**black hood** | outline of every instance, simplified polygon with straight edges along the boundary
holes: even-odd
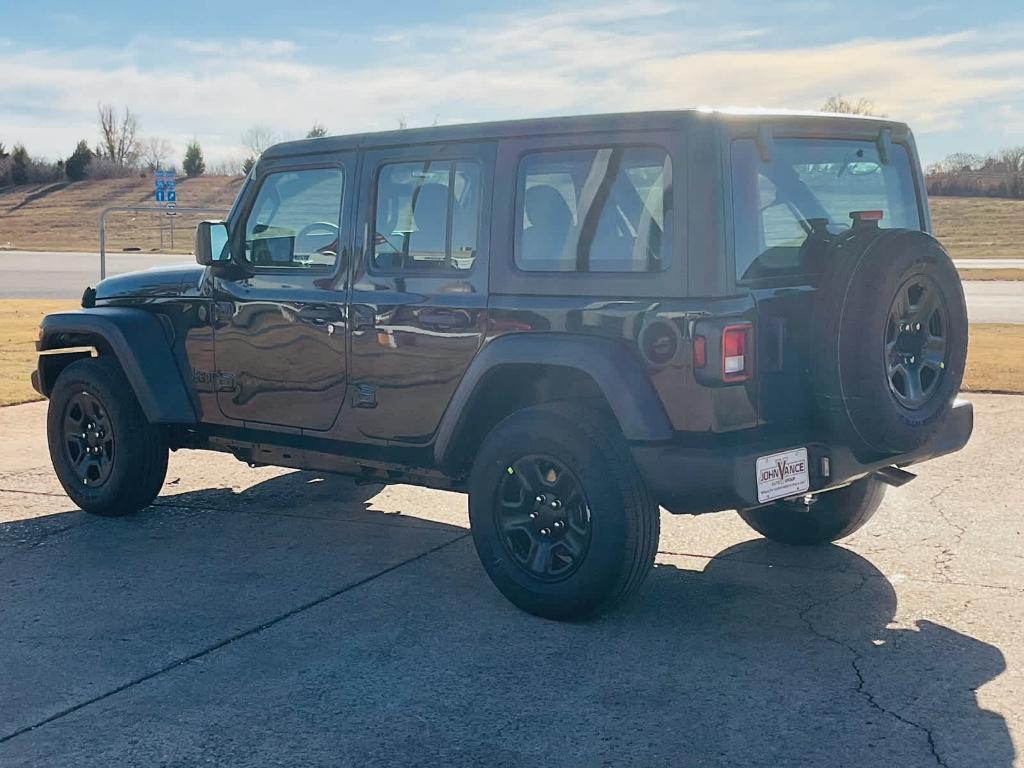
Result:
[[[105,279],[96,286],[96,300],[136,297],[143,298],[177,297],[197,294],[205,267],[192,263],[178,265],[159,267],[122,274]]]

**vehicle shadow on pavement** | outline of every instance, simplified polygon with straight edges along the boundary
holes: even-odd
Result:
[[[135,518],[53,527],[81,512],[17,522],[19,538],[33,544],[0,562],[5,598],[0,620],[5,676],[0,724],[0,762],[59,765],[71,755],[91,755],[95,765],[118,764],[128,756],[176,754],[181,763],[289,760],[304,765],[529,765],[956,766],[1009,767],[1015,754],[1004,719],[979,707],[975,691],[1006,669],[999,649],[925,619],[902,625],[894,587],[869,561],[839,546],[796,550],[757,539],[729,547],[710,558],[665,555],[636,599],[588,624],[561,624],[527,616],[506,603],[486,579],[463,527],[406,515],[388,515],[368,509],[378,487],[297,471],[241,490],[205,489],[167,496]],[[64,710],[73,713],[28,731]],[[59,532],[33,537],[31,527]]]
[[[760,703],[767,708],[783,705],[774,715],[759,711],[747,723],[760,737],[762,728],[791,737],[786,756],[805,755],[804,765],[917,765],[911,757],[896,761],[887,753],[895,736],[918,742],[931,756],[917,752],[920,765],[1009,767],[1014,764],[1015,752],[1005,718],[979,706],[976,691],[1006,670],[1005,658],[998,648],[923,618],[907,624],[897,622],[897,595],[890,581],[864,557],[839,546],[809,548],[791,547],[757,539],[729,547],[713,557],[701,572],[686,572],[666,563],[657,565],[647,588],[647,597],[624,620],[650,623],[667,633],[679,629],[682,622],[706,624],[735,655],[730,673],[715,673],[745,680],[737,695]],[[850,719],[836,732],[833,743],[821,742],[823,723],[836,716]],[[834,750],[833,761],[811,757],[822,748]],[[836,712],[832,695],[846,691],[846,701]],[[822,665],[817,657],[822,651],[832,660]],[[835,738],[846,729],[850,738]],[[777,684],[776,697],[768,691]]]

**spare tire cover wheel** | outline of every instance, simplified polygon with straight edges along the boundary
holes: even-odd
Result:
[[[924,445],[938,430],[960,388],[966,360],[967,318],[961,281],[951,260],[940,244],[927,233],[905,230],[886,230],[880,233],[866,233],[862,247],[848,240],[836,255],[840,262],[824,280],[820,294],[823,312],[832,313],[833,323],[826,322],[825,354],[819,357],[819,371],[824,374],[822,385],[833,421],[838,413],[844,435],[860,444],[853,447],[884,453],[902,453]]]

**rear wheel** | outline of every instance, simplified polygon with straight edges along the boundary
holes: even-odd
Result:
[[[107,358],[77,360],[62,371],[51,391],[47,422],[49,451],[57,477],[69,497],[84,511],[102,516],[123,516],[146,506],[157,496],[166,476],[169,449],[163,431],[147,421],[129,383],[118,366]]]
[[[767,538],[782,543],[793,545],[816,545],[829,543],[850,535],[867,523],[877,510],[884,496],[886,485],[873,477],[866,477],[842,488],[815,495],[805,499],[780,501],[765,506],[739,511],[741,518],[753,529]]]
[[[634,593],[645,580],[653,564],[659,533],[659,510],[648,491],[614,422],[599,410],[567,405],[539,405],[516,412],[497,425],[483,442],[470,477],[470,519],[473,538],[483,566],[502,594],[522,610],[551,619],[574,620],[594,616]]]

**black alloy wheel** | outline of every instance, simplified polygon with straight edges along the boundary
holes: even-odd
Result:
[[[57,477],[68,496],[85,512],[104,516],[120,516],[130,514],[150,504],[160,491],[167,471],[168,455],[167,433],[162,426],[148,422],[131,385],[114,359],[101,357],[80,359],[70,363],[58,376],[51,390],[47,419],[47,434],[49,451]]]
[[[940,388],[947,362],[947,334],[949,314],[941,292],[933,279],[926,275],[916,275],[905,282],[897,292],[890,308],[885,337],[886,376],[890,390],[897,401],[908,410],[916,410],[926,405]]]
[[[505,550],[514,562],[532,576],[547,582],[566,578],[576,571],[585,558],[591,539],[591,512],[579,481],[572,472],[555,458],[539,455],[528,455],[508,466],[498,488],[494,509],[496,525],[500,531]]]
[[[63,451],[69,467],[82,485],[100,487],[109,479],[114,462],[115,441],[106,410],[94,395],[84,390],[71,395],[64,406],[63,427],[64,434]]]

